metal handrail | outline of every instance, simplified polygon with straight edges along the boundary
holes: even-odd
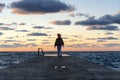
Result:
[[[40,49],[42,53],[41,57],[42,56],[44,56],[44,52],[42,48],[38,48],[38,56],[40,56]]]

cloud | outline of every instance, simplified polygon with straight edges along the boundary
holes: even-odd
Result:
[[[64,39],[69,39],[69,37],[61,37]]]
[[[34,43],[23,44],[17,43],[13,43],[15,44],[2,44],[1,43],[0,48],[11,48],[24,47],[33,47],[38,46]]]
[[[3,35],[2,31],[1,33],[0,31],[0,36]]]
[[[5,43],[12,42],[19,42],[21,41],[13,40],[4,40]]]
[[[89,17],[89,14],[81,13],[77,13],[76,16],[80,16]]]
[[[66,45],[69,47],[74,47],[79,48],[84,46],[81,44],[72,44],[70,45]]]
[[[89,43],[84,43],[82,44],[76,44],[66,45],[69,47],[74,47],[78,48],[89,47],[96,47],[98,45]]]
[[[102,44],[106,47],[111,47],[120,46],[120,44],[115,43],[111,43],[109,44]]]
[[[69,20],[66,20],[62,21],[55,21],[49,22],[55,25],[70,25],[71,23],[71,21]]]
[[[1,43],[0,48],[17,48],[13,45],[9,44],[2,44]]]
[[[22,44],[18,43],[14,43],[12,44],[2,44],[1,43],[0,48],[11,48],[24,47],[31,47],[38,46],[34,43]]]
[[[86,38],[86,40],[96,40],[96,38]]]
[[[70,39],[72,40],[69,40],[69,42],[76,42],[78,40],[74,39]]]
[[[4,23],[0,23],[0,25],[4,25]]]
[[[38,46],[34,43],[22,44],[18,43],[14,43],[14,46],[17,47],[26,47],[33,46],[31,47],[36,46]]]
[[[14,28],[4,27],[0,27],[0,30],[14,30]]]
[[[113,15],[105,15],[97,19],[94,18],[85,20],[83,21],[78,21],[74,24],[77,25],[106,25],[116,23],[116,24],[120,24],[120,12],[119,14]]]
[[[86,29],[89,30],[119,30],[117,26],[109,25],[92,25],[94,26],[90,26]]]
[[[3,23],[0,23],[0,25],[9,26],[14,25],[18,25],[14,23],[9,24],[5,23],[7,24]]]
[[[105,39],[112,40],[118,40],[119,38],[112,37],[108,37]]]
[[[42,44],[49,44],[51,43],[47,41],[43,41],[45,42],[42,42]]]
[[[47,27],[44,29],[54,29],[51,27]]]
[[[42,29],[46,27],[42,26],[35,26],[32,28],[37,29]]]
[[[101,41],[112,40],[118,40],[120,38],[111,37],[108,37],[104,38],[97,38],[98,42]]]
[[[106,40],[102,39],[98,39],[97,42],[108,42]]]
[[[69,16],[73,17],[78,16],[83,17],[81,16],[85,17],[89,17],[89,14],[81,13],[76,13],[78,14],[72,13],[70,13]]]
[[[109,40],[119,40],[119,38],[113,37],[106,37],[102,38],[97,38],[97,42],[107,42]]]
[[[30,32],[27,30],[16,30],[16,32]]]
[[[107,33],[104,34],[106,35],[111,35],[115,34],[111,32],[107,32]]]
[[[14,13],[21,14],[40,14],[49,13],[53,13],[63,11],[67,12],[65,11],[69,12],[67,11],[73,11],[74,9],[74,7],[70,6],[72,5],[66,4],[64,3],[59,0],[21,0],[11,3],[12,12]]]
[[[14,43],[12,46],[16,48],[19,47],[35,47],[38,46],[34,43],[22,44],[18,43]]]
[[[28,36],[49,36],[45,33],[42,33],[35,32],[28,34]]]
[[[26,23],[21,23],[18,25],[26,25]]]
[[[12,25],[17,25],[17,23],[15,22],[13,22]]]
[[[48,27],[40,26],[35,26],[32,28],[37,29],[54,29],[52,27]]]
[[[70,13],[69,16],[74,17],[76,16],[75,13]]]
[[[1,3],[0,4],[0,12],[2,12],[2,11],[5,6],[5,4]]]
[[[27,39],[27,41],[36,41],[36,39]]]
[[[15,37],[5,37],[8,39],[13,39]]]

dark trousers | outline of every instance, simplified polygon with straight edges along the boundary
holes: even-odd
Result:
[[[62,56],[61,50],[61,46],[57,46],[57,49],[58,57]]]

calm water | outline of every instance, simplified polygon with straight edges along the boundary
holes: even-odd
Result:
[[[74,56],[86,59],[87,60],[97,63],[97,64],[105,66],[109,68],[113,68],[112,69],[120,71],[120,52],[64,52],[62,53],[68,54],[72,56]],[[18,64],[25,61],[30,59],[34,57],[37,57],[38,53],[37,55],[37,52],[0,52],[0,69],[7,68],[5,67],[11,66],[15,64]],[[44,52],[47,54],[54,54],[57,52]]]

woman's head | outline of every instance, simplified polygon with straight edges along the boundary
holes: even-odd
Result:
[[[59,34],[57,34],[58,38],[61,38],[61,34],[57,33]]]

